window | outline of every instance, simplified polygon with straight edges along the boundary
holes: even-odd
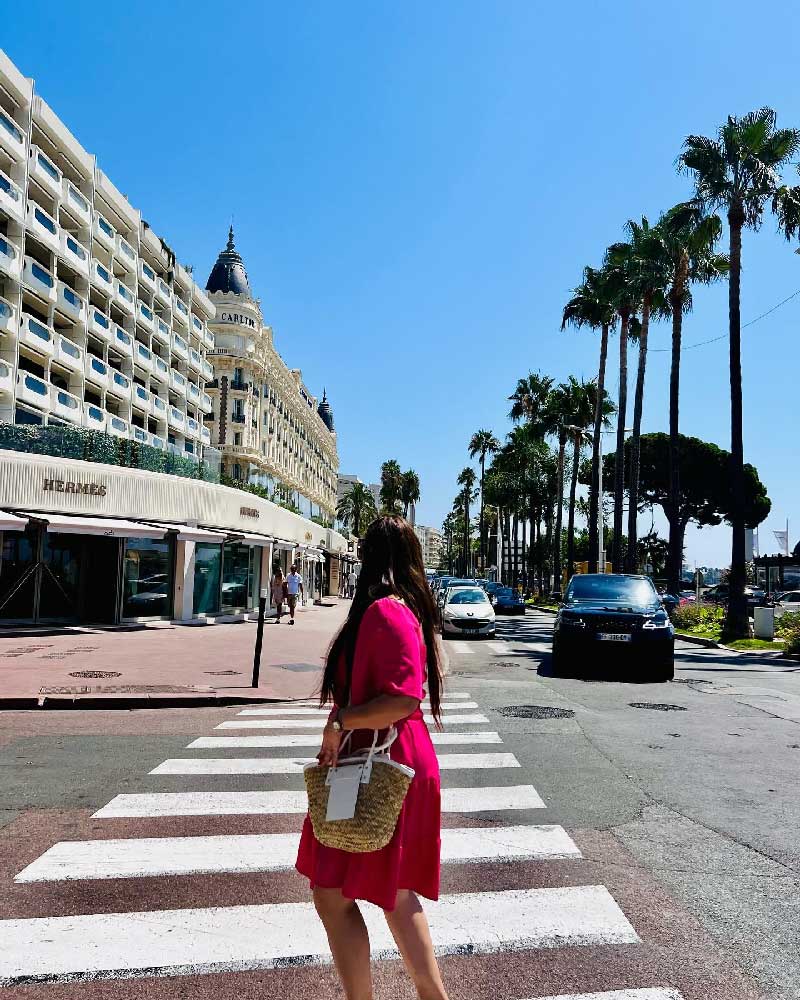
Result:
[[[115,237],[115,233],[113,229],[107,221],[102,216],[98,215],[97,220],[98,226],[102,232],[112,239]]]
[[[113,380],[115,384],[123,388],[127,388],[130,383],[126,376],[116,371],[113,376]]]
[[[26,388],[39,395],[43,396],[47,396],[47,386],[42,380],[32,375],[26,375],[25,380],[25,384]]]
[[[108,318],[103,314],[96,310],[95,309],[93,318],[96,324],[105,329],[110,329],[110,322]]]
[[[74,291],[67,286],[65,286],[63,292],[63,296],[65,300],[76,308],[80,308],[81,304],[81,300]]]
[[[195,548],[193,611],[194,615],[205,614],[214,614],[218,612],[220,607],[220,588],[222,568],[222,546],[218,544],[204,543],[197,542]]]
[[[28,324],[29,328],[34,335],[47,342],[51,342],[51,334],[48,328],[36,320],[31,317],[28,317]]]
[[[176,297],[175,300],[175,304],[178,310],[185,315],[188,315],[188,308],[183,302],[180,298]]]
[[[54,284],[54,280],[50,274],[42,267],[34,261],[31,265],[31,272],[35,278],[49,287],[52,288]]]
[[[66,245],[69,251],[81,260],[86,260],[87,256],[86,252],[84,250],[75,240],[68,236],[66,240]]]
[[[118,283],[117,290],[120,296],[128,302],[133,303],[133,296],[131,292],[122,283]]]
[[[135,258],[135,253],[131,246],[124,240],[120,238],[120,248],[125,255],[131,259]]]
[[[93,357],[90,363],[93,370],[100,374],[105,375],[107,374],[107,368],[103,361]]]
[[[0,109],[0,123],[6,132],[12,136],[17,142],[22,143],[23,141],[23,135],[20,129],[16,127],[13,121],[5,112]]]
[[[111,277],[108,271],[105,267],[98,263],[96,265],[96,272],[99,277],[105,282],[109,284],[111,283]]]
[[[81,353],[79,348],[70,341],[63,337],[60,338],[60,348],[62,352],[76,359],[80,359]]]
[[[142,262],[142,272],[145,277],[152,281],[156,280],[155,279],[155,273],[146,263]]]
[[[131,337],[123,330],[117,326],[116,331],[116,339],[127,346],[131,345]]]
[[[223,610],[230,611],[253,607],[258,601],[258,574],[260,550],[254,546],[249,546],[236,542],[224,544],[221,601]]]
[[[153,313],[145,304],[140,302],[139,307],[141,314],[147,319],[152,322],[154,315]]]
[[[41,210],[36,207],[34,214],[36,221],[54,235],[57,233],[57,227],[51,218]]]
[[[170,540],[126,539],[124,545],[123,570],[123,591],[122,614],[123,618],[142,617],[170,617],[172,604],[172,544]]]
[[[78,409],[78,404],[77,400],[65,391],[59,390],[57,393],[57,400],[60,405],[70,409]]]
[[[72,184],[69,184],[68,191],[68,195],[70,200],[75,202],[83,211],[88,211],[89,205],[87,201],[80,192],[77,191]]]
[[[151,360],[152,356],[150,350],[143,344],[139,343],[137,346],[137,352],[141,358],[147,360]]]
[[[89,417],[94,420],[102,422],[103,420],[103,413],[98,407],[94,406],[89,406],[88,411]]]
[[[61,180],[61,174],[59,170],[40,152],[37,157],[39,166],[55,181],[60,184]]]

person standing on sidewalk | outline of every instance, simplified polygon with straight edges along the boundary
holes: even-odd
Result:
[[[296,565],[292,564],[286,581],[287,589],[287,598],[290,617],[289,625],[294,625],[295,608],[297,603],[298,596],[303,597],[304,593],[302,576],[298,573]]]
[[[442,682],[434,629],[437,610],[425,576],[420,544],[410,524],[396,514],[375,519],[362,541],[362,568],[349,616],[330,647],[321,688],[320,705],[333,704],[318,756],[321,765],[336,765],[343,731],[352,732],[352,750],[370,746],[375,730],[396,729],[397,736],[390,748],[391,759],[413,768],[414,775],[403,803],[393,837],[387,846],[374,852],[352,853],[320,845],[306,816],[295,867],[310,881],[315,906],[324,926],[347,1000],[373,1000],[368,932],[356,900],[366,900],[380,907],[421,1000],[448,1000],[434,954],[429,927],[417,894],[436,901],[439,894],[440,860],[440,779],[438,762],[421,708],[427,685],[433,717],[439,725]]]
[[[354,599],[357,583],[357,576],[354,569],[351,568],[348,575],[348,595],[350,599]]]
[[[286,581],[284,580],[282,570],[278,566],[274,573],[271,584],[271,589],[272,601],[276,608],[276,615],[277,613],[276,623],[280,623],[281,617],[283,610],[283,603],[285,599]]]

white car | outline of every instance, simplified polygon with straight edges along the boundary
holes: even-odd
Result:
[[[462,586],[448,591],[442,610],[442,637],[446,638],[454,635],[494,637],[496,628],[495,613],[483,588]]]
[[[775,604],[776,610],[795,612],[800,612],[800,590],[786,591],[781,594]]]

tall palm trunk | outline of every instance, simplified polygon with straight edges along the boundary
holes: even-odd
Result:
[[[640,442],[649,330],[650,312],[650,296],[645,294],[642,309],[642,318],[638,349],[638,365],[634,404],[633,425],[631,442],[629,480],[628,543],[626,563],[628,573],[637,573],[637,536],[638,500],[640,457]]]
[[[589,499],[589,573],[604,571],[604,567],[598,567],[600,546],[599,529],[600,495],[601,472],[600,463],[602,423],[603,419],[602,404],[604,397],[605,374],[607,358],[609,329],[608,324],[603,324],[601,331],[600,354],[597,383],[597,396],[595,408],[592,456],[591,481]]]
[[[485,461],[486,453],[481,451],[480,463],[481,467],[480,488],[481,495],[480,506],[480,521],[479,525],[480,541],[480,558],[481,570],[485,570],[486,562],[485,518],[484,497]]]
[[[566,432],[562,427],[559,431],[559,443],[557,489],[553,557],[553,574],[554,578],[553,587],[554,591],[560,591],[562,583],[561,555],[563,507],[564,473],[566,438]]]
[[[623,505],[624,499],[624,460],[625,426],[627,411],[627,350],[629,315],[628,311],[621,311],[619,367],[619,395],[618,406],[615,474],[614,533],[612,555],[613,569],[615,573],[623,572],[622,547],[622,535],[624,519]]]
[[[511,571],[511,518],[509,508],[505,509],[505,547],[506,551],[505,560],[503,566],[503,578],[506,583]]]
[[[746,581],[744,496],[745,490],[743,444],[740,297],[741,254],[744,213],[741,205],[731,205],[728,215],[730,234],[729,317],[731,417],[731,437],[732,541],[729,601],[725,626],[726,638],[745,638],[749,636],[749,616],[744,590]]]
[[[521,574],[523,590],[527,592],[528,560],[527,537],[527,516],[523,506],[522,521],[522,537],[521,560]]]
[[[683,303],[688,272],[688,256],[683,253],[669,297],[672,320],[672,343],[670,381],[669,424],[669,502],[673,515],[669,520],[669,536],[667,566],[668,589],[670,593],[677,593],[680,589],[683,555],[683,536],[678,527],[678,513],[680,505],[680,450],[679,427],[680,373],[682,338]]]
[[[581,446],[580,433],[574,432],[572,471],[570,486],[567,538],[567,556],[568,578],[574,574],[574,562],[575,540],[574,536],[575,524],[575,509]]]

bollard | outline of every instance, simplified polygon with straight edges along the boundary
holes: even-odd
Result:
[[[252,683],[252,688],[257,688],[259,683],[259,676],[264,626],[267,595],[267,588],[263,588],[260,593],[257,627],[256,640],[254,655]]]

